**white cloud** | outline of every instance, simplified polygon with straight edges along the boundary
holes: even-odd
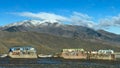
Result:
[[[36,13],[27,12],[24,12],[20,13],[15,13],[21,16],[30,17],[31,18],[35,18],[43,20],[55,21],[56,20],[65,22],[63,21],[69,21],[69,19],[63,16],[57,15],[53,13],[48,13],[44,12]]]
[[[89,20],[93,17],[91,17],[86,14],[81,13],[77,12],[73,12],[73,16],[74,15],[78,16],[83,19]]]
[[[112,26],[115,27],[119,27],[120,25],[120,15],[116,16],[114,16],[109,18],[105,18],[100,20],[98,25],[96,25],[100,28],[108,28]]]
[[[99,22],[95,23],[92,19],[92,17],[86,14],[85,14],[78,12],[74,12],[71,14],[69,14],[71,15],[67,17],[52,13],[42,12],[37,13],[27,12],[22,12],[20,13],[13,13],[21,16],[23,16],[32,18],[41,19],[39,20],[44,20],[55,21],[55,20],[63,22],[68,22],[73,25],[78,25],[87,27],[92,28],[102,29],[105,28],[105,29],[110,27],[113,26],[120,26],[120,15],[116,16],[114,16],[107,18],[100,19],[100,21],[98,18]]]
[[[75,12],[74,11],[72,16],[71,14],[71,20],[72,24],[77,25],[85,26],[88,27],[93,28],[94,24],[96,24],[92,21],[92,17],[91,17],[86,14]]]
[[[91,17],[86,14],[81,13],[77,12],[74,12],[68,17],[63,16],[52,13],[42,12],[37,13],[27,12],[22,12],[20,13],[13,13],[21,16],[23,16],[33,18],[35,18],[43,20],[55,21],[56,20],[64,22],[69,22],[71,24],[75,25],[79,25],[88,27],[92,28],[94,24],[92,23],[94,23],[91,19]]]

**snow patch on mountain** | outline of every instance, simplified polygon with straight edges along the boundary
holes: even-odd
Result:
[[[52,25],[56,25],[57,26],[61,25],[61,22],[60,22],[56,20],[25,20],[23,21],[14,23],[4,26],[5,27],[20,26],[24,26],[26,27],[33,26],[48,26],[52,24]]]

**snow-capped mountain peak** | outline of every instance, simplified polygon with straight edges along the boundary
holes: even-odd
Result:
[[[53,24],[57,23],[57,25],[58,27],[61,23],[56,20],[26,20],[19,22],[10,24],[5,26],[6,27],[19,26],[26,26],[24,27],[31,26],[49,26],[49,24]]]
[[[19,26],[23,25],[24,26],[32,26],[30,25],[35,26],[40,24],[40,21],[34,20],[25,20],[20,22],[14,23],[7,25],[5,25],[9,27],[14,26]]]

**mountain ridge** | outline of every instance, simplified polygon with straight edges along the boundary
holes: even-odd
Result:
[[[107,49],[112,49],[118,51],[119,51],[120,46],[120,35],[113,34],[103,30],[94,30],[94,29],[82,26],[74,25],[64,25],[58,22],[53,22],[51,23],[47,21],[48,22],[43,22],[39,24],[28,26],[24,26],[23,24],[16,26],[18,24],[11,26],[5,26],[0,28],[0,38],[1,52],[5,50],[6,53],[10,47],[17,46],[23,46],[30,45],[36,48],[37,48],[38,52],[47,53],[52,53],[59,52],[61,49],[66,48],[85,48],[86,50],[90,50]],[[28,21],[23,23],[29,23],[29,24],[33,22],[34,21]]]
[[[57,36],[67,37],[79,39],[93,39],[102,40],[107,42],[114,43],[114,42],[118,44],[119,44],[120,39],[120,35],[118,35],[102,30],[94,30],[94,29],[82,26],[75,25],[71,25],[61,24],[57,21],[50,22],[45,20],[46,21],[32,20],[27,20],[25,21],[13,24],[8,25],[3,27],[4,28],[1,28],[2,31],[17,32],[21,31],[20,32],[30,31],[34,32],[45,33]],[[26,27],[26,24],[30,24],[28,25]],[[33,27],[33,23],[35,24]],[[23,24],[20,24],[21,23]],[[37,24],[38,23],[40,24]]]

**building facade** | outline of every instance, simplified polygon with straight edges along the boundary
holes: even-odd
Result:
[[[14,58],[37,58],[37,56],[36,49],[32,47],[12,47],[14,48],[10,48],[9,53],[9,57]]]
[[[86,59],[87,58],[87,54],[85,53],[84,49],[63,49],[61,54],[61,58],[62,57],[66,59]]]

